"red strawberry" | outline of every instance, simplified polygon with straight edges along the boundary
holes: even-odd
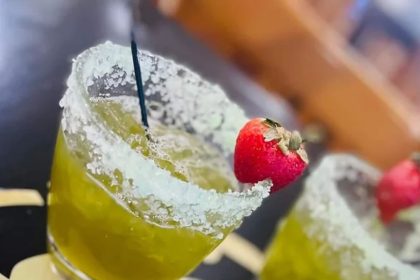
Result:
[[[307,155],[303,147],[301,135],[296,131],[292,132],[288,131],[279,124],[269,119],[257,118],[249,121],[241,130],[237,138],[234,156],[234,168],[235,174],[238,180],[243,183],[254,183],[266,179],[271,179],[274,184],[270,192],[274,192],[284,187],[301,175],[308,163]]]
[[[376,200],[380,213],[381,220],[385,223],[388,223],[393,220],[395,216],[400,210],[405,209],[420,203],[420,153],[415,153],[412,157],[399,163],[384,174],[380,180],[376,189]]]

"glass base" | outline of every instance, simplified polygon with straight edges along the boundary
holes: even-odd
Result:
[[[53,268],[58,276],[64,280],[95,280],[73,266],[61,253],[56,245],[52,236],[48,232],[48,250],[51,257],[51,260],[54,267]]]
[[[61,253],[56,245],[52,236],[48,232],[48,251],[50,255],[52,268],[51,268],[54,274],[58,275],[59,278],[63,280],[96,280],[90,277],[73,266]],[[198,279],[189,277],[185,277],[178,280],[200,280]]]

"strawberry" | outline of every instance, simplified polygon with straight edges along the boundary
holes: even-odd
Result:
[[[379,210],[381,220],[385,223],[391,222],[399,211],[410,207],[420,203],[420,153],[414,153],[411,159],[404,160],[396,165],[388,171],[384,173],[377,186],[375,194],[377,206]]]
[[[266,179],[271,179],[274,184],[270,192],[274,192],[284,187],[301,175],[308,163],[308,157],[303,147],[301,135],[296,131],[291,132],[287,130],[278,123],[269,119],[255,118],[246,123],[245,126],[241,129],[237,138],[234,156],[234,171],[238,180],[243,183],[254,183]]]

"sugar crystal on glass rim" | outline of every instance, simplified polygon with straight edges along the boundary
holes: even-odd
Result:
[[[114,196],[123,205],[131,201],[140,201],[147,206],[140,214],[144,217],[149,217],[152,222],[165,226],[174,226],[187,227],[221,239],[224,229],[238,226],[243,218],[251,214],[269,194],[271,181],[261,181],[246,191],[240,192],[231,191],[224,193],[219,193],[213,190],[204,190],[193,184],[176,179],[167,171],[158,167],[152,160],[134,151],[126,141],[108,129],[97,115],[93,113],[90,107],[95,98],[117,98],[125,111],[138,115],[137,103],[132,98],[120,97],[134,93],[135,87],[134,72],[129,48],[107,42],[82,52],[74,61],[71,75],[67,82],[68,88],[60,103],[63,108],[63,116],[61,124],[66,137],[67,144],[74,150],[81,146],[88,147],[83,151],[88,159],[86,166],[90,173],[112,176],[117,170],[122,173],[121,189]],[[242,110],[235,104],[230,101],[220,87],[209,83],[188,69],[172,61],[145,51],[140,51],[139,56],[150,118],[166,125],[185,130],[217,146],[226,157],[232,156],[236,136],[241,127],[247,120]]]
[[[370,276],[366,279],[420,279],[420,272],[411,266],[399,260],[385,249],[384,245],[374,238],[363,223],[364,221],[354,212],[359,209],[353,209],[358,202],[347,201],[342,192],[351,191],[340,189],[340,180],[347,180],[355,182],[358,177],[365,176],[371,183],[377,181],[380,175],[379,171],[358,159],[348,155],[335,155],[326,157],[306,181],[304,193],[298,202],[295,209],[298,215],[305,218],[307,222],[302,226],[306,234],[312,239],[327,245],[323,249],[337,255],[334,260],[340,268],[339,274],[342,279],[355,279],[354,277]],[[348,184],[345,188],[353,188],[358,186]],[[361,215],[370,213],[358,213]]]

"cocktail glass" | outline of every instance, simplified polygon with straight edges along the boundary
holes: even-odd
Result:
[[[324,158],[320,164],[305,182],[305,189],[286,219],[279,224],[278,231],[268,249],[265,263],[260,278],[264,280],[291,279],[320,279],[324,280],[333,279],[353,280],[382,279],[399,279],[403,280],[420,279],[420,272],[411,265],[405,263],[395,256],[410,248],[405,248],[411,234],[416,232],[407,229],[403,224],[394,225],[393,229],[383,227],[378,218],[374,196],[374,187],[380,176],[380,172],[366,163],[354,157],[347,155],[332,155]]]
[[[68,88],[60,104],[64,108],[55,151],[48,202],[48,243],[55,269],[66,279],[126,280],[135,279],[178,279],[186,275],[256,208],[269,193],[270,181],[263,181],[245,190],[222,191],[214,174],[201,169],[197,172],[214,185],[205,189],[187,180],[173,170],[176,164],[163,158],[155,161],[149,158],[145,142],[157,140],[144,131],[141,125],[132,60],[130,49],[107,42],[82,53],[73,62],[73,67],[67,83]],[[186,68],[162,57],[144,51],[139,54],[151,127],[163,126],[207,143],[216,149],[227,159],[232,155],[237,133],[246,120],[244,113],[238,106],[230,101],[219,87],[211,84]],[[200,151],[184,150],[183,158]],[[176,132],[171,144],[185,139],[177,139]],[[160,129],[160,133],[165,133],[165,129]]]

